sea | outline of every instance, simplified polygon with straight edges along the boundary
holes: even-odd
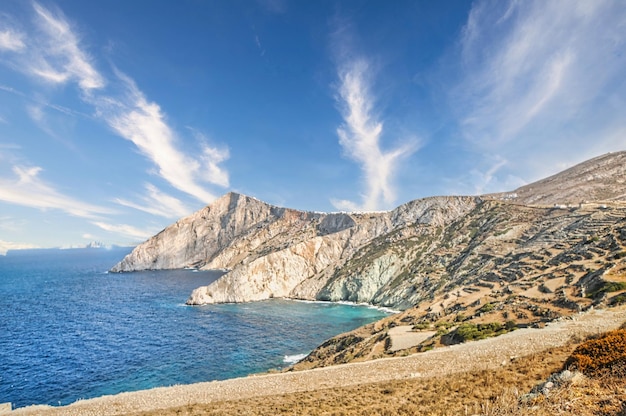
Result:
[[[328,338],[384,317],[389,312],[365,306],[317,302],[303,302],[275,299],[253,303],[198,306],[186,306],[185,302],[192,290],[216,280],[223,272],[189,270],[112,273],[106,272],[132,249],[128,248],[89,249],[10,250],[6,256],[0,256],[0,403],[11,402],[14,408],[35,404],[66,405],[77,400],[156,387],[232,378],[286,367],[300,359]]]

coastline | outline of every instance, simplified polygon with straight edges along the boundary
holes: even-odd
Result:
[[[470,371],[497,368],[517,358],[567,344],[572,337],[584,337],[617,328],[626,321],[626,306],[608,310],[593,310],[550,323],[541,329],[526,328],[496,337],[437,349],[405,357],[386,358],[372,361],[346,364],[303,371],[256,375],[226,380],[157,388],[78,401],[69,405],[60,407],[44,406],[30,406],[13,410],[9,415],[123,415],[145,411],[152,411],[186,405],[238,400],[306,391],[351,386],[362,384],[404,379],[426,378]]]
[[[365,307],[371,309],[377,310],[390,315],[396,314],[402,312],[402,310],[393,309],[389,307],[381,306],[374,305],[370,303],[364,302],[359,303],[350,301],[337,301],[315,300],[311,300],[294,298],[284,297],[283,300],[298,302],[302,303],[319,304],[336,304],[348,306]]]

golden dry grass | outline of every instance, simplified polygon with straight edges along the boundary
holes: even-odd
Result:
[[[446,376],[367,384],[351,387],[278,395],[273,395],[269,391],[267,396],[249,399],[217,402],[209,404],[191,404],[181,407],[135,414],[134,416],[163,416],[270,415],[350,416],[355,415],[408,415],[539,416],[571,415],[584,416],[626,416],[626,387],[624,365],[621,361],[626,349],[622,336],[626,336],[626,330],[622,329],[593,337],[583,342],[571,343],[567,346],[551,349],[538,354],[520,358],[495,370],[474,371]],[[527,394],[551,375],[569,367],[574,363],[587,363],[586,356],[594,356],[607,367],[613,366],[611,371],[587,371],[587,376],[581,374],[550,389],[547,393]],[[609,362],[605,359],[607,354],[621,359]]]
[[[601,377],[584,377],[573,383],[566,384],[552,390],[546,395],[541,394],[531,400],[525,401],[515,392],[509,391],[499,397],[495,402],[483,404],[482,412],[478,413],[482,416],[546,416],[565,415],[588,416],[626,416],[626,389],[624,378],[606,375]]]
[[[513,394],[523,394],[554,372],[559,370],[575,346],[571,345],[546,351],[540,354],[518,359],[513,362],[494,371],[484,370],[426,379],[414,379],[361,385],[347,388],[321,390],[281,395],[271,395],[270,391],[266,397],[234,401],[225,401],[208,404],[192,404],[182,407],[135,414],[140,416],[169,415],[345,415],[465,415],[483,414],[491,409],[503,398]]]

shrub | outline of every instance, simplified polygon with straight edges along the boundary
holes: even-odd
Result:
[[[482,324],[466,323],[459,325],[459,326],[454,333],[454,339],[460,342],[464,342],[472,340],[478,340],[502,334],[508,332],[507,329],[503,327],[501,323],[496,322]]]
[[[602,334],[596,338],[586,341],[577,347],[565,363],[565,368],[574,368],[582,372],[587,375],[596,376],[607,372],[622,377],[626,376],[626,329],[619,329]]]
[[[623,290],[626,290],[626,282],[622,282],[606,281],[600,288],[595,290],[587,295],[588,298],[595,298],[597,295],[606,293],[615,292]]]
[[[610,300],[609,305],[612,306],[620,305],[626,303],[626,296],[625,292],[614,297]]]
[[[495,309],[494,305],[490,303],[486,303],[486,304],[482,306],[479,310],[479,312],[486,313],[493,311]]]

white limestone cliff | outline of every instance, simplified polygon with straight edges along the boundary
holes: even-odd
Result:
[[[431,197],[408,202],[389,212],[355,213],[317,213],[277,207],[243,195],[229,193],[201,210],[178,221],[136,248],[110,271],[117,272],[152,269],[174,269],[188,267],[229,270],[226,274],[208,286],[195,289],[188,300],[189,304],[257,301],[277,297],[317,300],[366,302],[401,309],[417,304],[441,288],[451,289],[469,280],[512,281],[522,273],[516,264],[502,259],[516,250],[542,250],[547,242],[576,237],[576,227],[569,225],[570,217],[550,206],[526,206],[495,194],[483,197]],[[626,152],[595,158],[542,181],[518,189],[516,193],[529,201],[535,201],[531,189],[539,189],[541,195],[551,195],[549,201],[572,197],[571,191],[582,178],[595,178],[592,187],[602,199],[601,210],[593,215],[606,217],[599,224],[615,222],[617,217],[607,211],[607,205],[625,196],[623,162]],[[544,233],[543,226],[557,220],[554,230]]]
[[[333,280],[333,276],[364,247],[379,237],[404,228],[408,225],[420,223],[437,227],[472,208],[476,202],[472,197],[440,197],[414,201],[390,212],[362,213],[313,213],[275,207],[252,198],[231,192],[205,208],[177,222],[139,246],[110,271],[117,272],[151,269],[172,269],[190,267],[205,269],[226,269],[231,270],[209,286],[198,288],[191,295],[187,303],[196,304],[256,301],[276,297],[307,299],[351,300],[369,303],[398,271],[390,257],[376,261],[368,273],[360,277],[352,276],[339,282]]]

